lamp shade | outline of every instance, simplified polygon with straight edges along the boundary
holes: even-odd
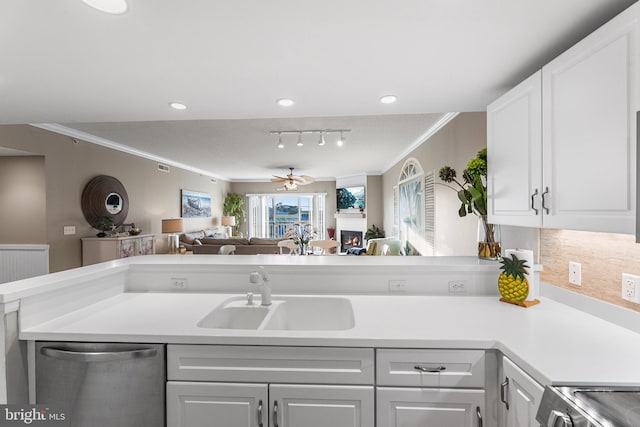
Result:
[[[236,225],[236,218],[233,216],[223,216],[221,220],[221,224],[224,226],[232,226],[232,227]]]
[[[162,222],[162,233],[179,233],[183,231],[183,220],[181,219],[163,219]]]

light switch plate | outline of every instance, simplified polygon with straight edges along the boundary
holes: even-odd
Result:
[[[76,227],[74,226],[64,226],[63,229],[63,235],[75,235],[76,233]]]

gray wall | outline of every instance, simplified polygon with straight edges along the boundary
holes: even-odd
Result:
[[[31,156],[21,157],[11,156],[9,157],[0,157],[0,244],[45,244],[47,239],[45,158],[41,156]]]
[[[185,189],[208,193],[212,196],[212,218],[185,219],[185,230],[195,230],[219,226],[223,199],[230,188],[226,181],[211,182],[210,178],[199,174],[173,167],[170,174],[157,171],[157,162],[85,142],[26,125],[0,125],[0,146],[28,152],[44,156],[46,188],[46,237],[42,239],[42,232],[38,232],[37,243],[48,243],[50,247],[50,271],[53,272],[81,266],[81,237],[96,235],[97,231],[91,228],[84,218],[80,204],[81,191],[90,179],[99,174],[112,175],[122,182],[129,196],[130,206],[126,222],[135,222],[144,232],[157,234],[158,252],[166,252],[166,241],[161,234],[161,218],[180,218],[180,190]],[[10,227],[23,228],[23,219],[20,213],[13,212],[1,218]],[[77,235],[63,236],[64,225],[76,225]],[[0,183],[0,194],[11,190],[13,184],[3,179]],[[3,165],[19,161],[7,156]],[[42,228],[36,221],[35,228]],[[28,243],[24,241],[11,243]]]

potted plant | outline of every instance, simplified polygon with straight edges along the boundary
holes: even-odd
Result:
[[[224,201],[223,206],[223,215],[228,216],[233,216],[236,220],[236,224],[233,228],[233,234],[238,236],[238,229],[241,219],[245,216],[244,201],[244,196],[236,193],[228,193]]]
[[[486,184],[487,172],[487,152],[486,148],[479,151],[476,157],[469,161],[466,168],[463,172],[463,182],[458,181],[456,170],[448,166],[443,166],[439,172],[440,179],[448,184],[454,183],[457,187],[446,185],[456,192],[461,203],[458,213],[459,217],[464,217],[468,214],[475,214],[479,217],[478,234],[478,257],[486,259],[499,259],[501,255],[501,245],[498,225],[487,223],[487,188]]]
[[[368,240],[376,238],[384,238],[386,233],[374,224],[372,226],[368,228],[364,236],[365,240]]]
[[[97,218],[97,226],[96,228],[102,232],[97,233],[96,237],[105,237],[107,234],[107,232],[111,231],[113,227],[114,222],[113,217],[109,216],[101,216]]]

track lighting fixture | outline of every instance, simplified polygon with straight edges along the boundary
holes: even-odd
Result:
[[[335,144],[339,147],[343,146],[346,139],[345,134],[352,131],[349,129],[309,129],[307,130],[293,130],[271,131],[270,134],[278,136],[278,148],[283,148],[282,135],[297,135],[297,141],[296,145],[300,147],[304,146],[303,134],[318,134],[318,146],[326,146],[326,135],[335,133],[340,135]]]

